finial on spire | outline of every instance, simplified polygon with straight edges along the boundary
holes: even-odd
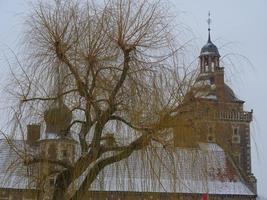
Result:
[[[211,28],[210,28],[212,20],[211,22],[211,15],[209,10],[208,14],[208,20],[207,18],[208,27],[208,42],[211,42],[210,36],[210,32]]]

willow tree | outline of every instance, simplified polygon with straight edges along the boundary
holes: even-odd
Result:
[[[13,79],[17,87],[11,88],[19,101],[19,107],[15,111],[17,128],[23,128],[28,122],[42,122],[45,108],[53,102],[60,101],[72,112],[72,122],[68,129],[73,131],[77,137],[81,152],[76,161],[70,166],[64,165],[64,162],[50,161],[56,165],[62,165],[64,169],[55,174],[56,181],[53,199],[59,199],[66,198],[71,186],[82,174],[84,177],[70,198],[75,199],[81,199],[101,170],[106,166],[128,157],[135,151],[144,148],[154,140],[166,144],[164,134],[168,126],[169,119],[177,109],[185,93],[190,86],[190,74],[188,69],[184,67],[184,45],[179,44],[175,35],[174,19],[168,12],[167,5],[160,1],[148,0],[129,1],[125,0],[111,0],[100,3],[89,1],[60,0],[49,2],[40,2],[34,5],[25,25],[24,58],[17,71],[13,71]],[[36,162],[36,158],[32,158],[32,162]],[[126,138],[122,142],[120,138]],[[102,142],[108,140],[112,142]]]

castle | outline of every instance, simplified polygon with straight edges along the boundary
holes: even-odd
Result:
[[[237,98],[233,91],[224,81],[224,69],[220,64],[220,55],[217,47],[212,42],[209,28],[208,40],[201,50],[199,58],[199,74],[194,85],[186,96],[184,102],[175,116],[170,120],[173,143],[170,147],[160,146],[152,146],[135,152],[128,158],[105,168],[99,175],[88,192],[88,199],[202,199],[222,199],[233,200],[237,199],[250,200],[256,199],[257,194],[256,187],[256,180],[251,171],[250,126],[252,119],[252,112],[243,111],[244,101]],[[16,151],[24,148],[24,140],[13,141],[15,148],[11,147],[6,140],[0,140],[0,154],[1,160],[0,164],[1,178],[0,199],[38,199],[38,188],[41,184],[49,192],[55,183],[54,177],[49,175],[52,170],[63,170],[62,166],[56,166],[44,160],[57,159],[71,165],[79,154],[76,147],[78,143],[69,132],[61,133],[60,130],[66,130],[72,119],[71,111],[63,104],[55,103],[46,110],[44,117],[46,124],[45,136],[40,135],[40,125],[28,125],[27,145],[28,153],[39,155],[38,159],[31,167],[26,169],[23,162],[18,162],[19,164],[9,176],[7,170],[20,159]],[[32,181],[32,176],[37,176],[40,182]]]

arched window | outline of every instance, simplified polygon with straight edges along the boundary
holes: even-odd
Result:
[[[213,61],[211,64],[211,71],[214,72],[215,70],[215,63]]]
[[[205,67],[205,72],[208,72],[209,70],[209,66],[207,64]]]

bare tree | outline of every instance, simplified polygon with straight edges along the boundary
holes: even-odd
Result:
[[[166,6],[163,2],[151,0],[130,1],[126,0],[110,0],[98,4],[93,1],[84,1],[60,0],[49,3],[43,2],[34,5],[34,9],[26,23],[25,42],[25,61],[21,62],[17,71],[12,73],[15,86],[12,93],[20,100],[15,113],[15,128],[23,130],[28,122],[43,122],[45,110],[53,104],[66,106],[72,115],[71,122],[66,131],[72,130],[76,134],[81,153],[75,162],[70,165],[62,161],[53,159],[45,161],[54,165],[58,165],[62,167],[60,171],[55,172],[56,180],[52,199],[81,199],[101,170],[106,166],[128,157],[135,151],[146,147],[153,140],[165,144],[164,134],[169,126],[168,122],[177,109],[192,81],[192,75],[190,70],[183,67],[180,57],[184,51],[185,46],[178,43],[173,32],[173,17],[168,14]],[[25,163],[30,164],[42,162],[42,158],[29,154]],[[83,174],[83,178],[72,193],[71,187]],[[123,137],[127,138],[122,142]]]

